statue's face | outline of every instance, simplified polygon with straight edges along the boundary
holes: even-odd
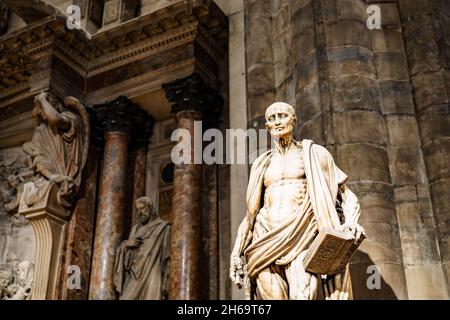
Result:
[[[146,224],[150,219],[152,215],[151,213],[152,211],[152,206],[148,206],[146,203],[142,202],[137,202],[136,204],[136,208],[139,213],[139,220],[142,224]]]
[[[266,111],[266,116],[265,114],[266,122],[266,126],[273,138],[283,138],[292,135],[296,121],[295,113],[293,107],[285,103],[273,103]]]

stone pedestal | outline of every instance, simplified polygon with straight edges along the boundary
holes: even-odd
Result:
[[[49,183],[46,192],[40,199],[41,200],[30,207],[22,197],[19,208],[19,213],[24,215],[30,222],[36,235],[35,276],[31,294],[31,300],[52,300],[57,298],[56,294],[58,273],[60,266],[61,247],[63,242],[66,223],[70,216],[70,211],[57,203],[57,197],[58,187],[53,183]],[[33,183],[29,183],[25,185],[25,191],[34,188]]]

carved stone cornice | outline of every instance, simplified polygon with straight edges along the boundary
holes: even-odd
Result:
[[[202,113],[204,119],[218,119],[222,110],[223,104],[223,99],[218,91],[207,85],[198,74],[195,73],[190,76],[182,79],[177,80],[171,83],[162,85],[166,92],[166,97],[172,104],[172,108],[171,112],[176,114],[177,113],[185,111],[193,111]]]
[[[226,18],[214,2],[209,0],[199,0],[193,2],[177,1],[157,11],[126,22],[98,34],[91,35],[82,30],[67,30],[64,18],[56,14],[32,23],[21,29],[0,37],[0,108],[13,102],[35,89],[30,86],[32,78],[38,76],[41,80],[53,67],[49,62],[56,57],[81,77],[81,84],[65,84],[64,87],[73,87],[73,94],[82,93],[81,100],[92,100],[86,96],[98,97],[94,103],[101,103],[112,96],[107,89],[113,86],[127,89],[122,94],[130,95],[130,91],[136,87],[127,85],[145,77],[149,73],[160,73],[183,67],[183,71],[178,76],[182,76],[198,71],[207,82],[215,86],[217,81],[216,77],[217,71],[215,66],[208,70],[211,63],[215,64],[227,54],[227,37],[228,27]],[[202,57],[197,57],[197,50],[192,54],[159,69],[148,70],[134,74],[128,78],[118,79],[109,85],[101,86],[94,90],[81,91],[92,77],[104,74],[108,77],[116,69],[132,63],[148,59],[154,55],[168,53],[181,47],[189,48],[192,44],[194,49],[201,47]],[[161,81],[171,81],[166,74]],[[155,83],[156,88],[164,82]],[[139,81],[138,86],[145,85]],[[208,54],[207,60],[202,58]],[[40,86],[37,90],[43,90]]]

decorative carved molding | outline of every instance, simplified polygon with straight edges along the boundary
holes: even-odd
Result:
[[[3,53],[0,65],[0,108],[13,102],[34,90],[29,87],[32,79],[36,76],[43,80],[44,72],[48,72],[51,67],[46,60],[51,61],[52,56],[57,57],[77,73],[86,81],[91,77],[158,54],[192,43],[202,48],[216,62],[226,54],[228,28],[226,18],[212,1],[201,0],[192,2],[191,13],[186,8],[185,1],[177,1],[157,11],[123,23],[106,31],[91,35],[83,31],[67,30],[64,18],[57,15],[47,17],[20,30],[0,37],[0,49]],[[178,77],[189,74],[198,70],[208,82],[215,84],[216,71],[202,65],[202,59],[189,59],[178,62],[183,64],[192,63]],[[129,79],[120,79],[113,86],[122,89],[130,85],[127,90],[135,91],[134,86],[149,87],[136,79],[148,78],[145,73]],[[83,100],[103,103],[102,99],[110,99],[112,95],[107,92],[111,87],[88,93],[91,97]],[[168,69],[151,71],[161,74],[181,67],[177,66],[163,67]],[[61,79],[55,85],[75,89],[72,83],[59,83]],[[78,97],[82,99],[83,92],[74,90]],[[151,81],[157,87],[162,84]],[[126,95],[134,94],[126,90]],[[4,63],[21,61],[20,63]]]

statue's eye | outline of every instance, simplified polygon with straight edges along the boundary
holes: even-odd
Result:
[[[269,121],[274,121],[275,120],[275,116],[270,116],[269,119]]]
[[[281,114],[280,113],[280,118],[284,119],[285,118],[287,117],[287,114],[283,114],[285,113]]]

